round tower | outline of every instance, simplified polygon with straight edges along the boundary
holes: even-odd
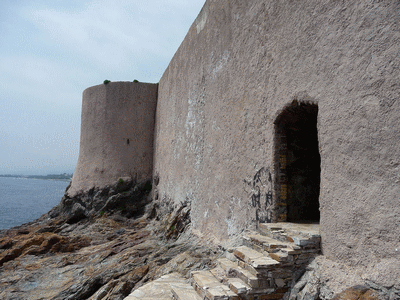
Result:
[[[77,164],[68,193],[71,196],[87,191],[94,187],[99,188],[114,183],[121,177],[129,176],[138,181],[150,179],[152,175],[153,163],[153,147],[155,115],[158,85],[154,84],[133,82],[112,82],[87,88],[83,93],[81,123],[80,151]]]

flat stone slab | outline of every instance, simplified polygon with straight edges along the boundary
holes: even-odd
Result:
[[[277,265],[279,265],[279,262],[272,257],[268,257],[264,256],[264,257],[254,259],[250,264],[250,265],[256,269],[271,269],[275,267]]]
[[[248,262],[246,263],[251,263],[252,260],[265,256],[263,254],[246,246],[239,246],[241,247],[234,248],[234,255],[243,261]]]
[[[269,256],[274,260],[280,262],[287,262],[288,260],[288,253],[282,252],[277,252],[275,253],[270,253]]]
[[[280,222],[276,223],[260,223],[259,226],[261,228],[271,230],[283,230],[286,232],[291,232],[297,234],[305,235],[309,237],[320,237],[320,225],[318,224],[306,224],[283,222]]]
[[[225,272],[221,267],[217,266],[217,267],[210,270],[210,271],[216,279],[220,281],[221,282],[223,282],[226,277],[226,273]]]
[[[220,281],[217,280],[210,271],[195,271],[191,273],[191,276],[198,286],[202,287],[203,288],[207,288],[221,285]]]
[[[247,293],[250,289],[251,291],[251,287],[238,278],[229,278],[227,281],[227,283],[231,290],[235,292],[235,293],[239,295]]]
[[[240,300],[240,297],[235,293],[229,289],[230,288],[224,285],[222,285],[217,287],[212,287],[206,290],[206,298],[212,300]]]
[[[296,250],[300,249],[300,247],[294,244],[293,243],[280,241],[264,235],[258,234],[260,233],[249,233],[243,236],[244,240],[248,240],[257,245],[261,245],[263,249],[264,250],[268,252],[277,250],[278,249],[283,249],[281,248]]]
[[[181,285],[176,285],[172,287],[172,293],[175,299],[178,300],[202,300],[202,298],[200,296],[194,289],[191,285],[187,284],[186,285],[180,286]]]
[[[319,248],[320,240],[319,228],[319,224],[302,224],[279,222],[281,223],[262,223],[258,225],[259,230],[267,234],[271,235],[275,238],[290,242],[297,246],[301,247],[308,246]]]
[[[280,251],[288,254],[289,255],[297,255],[302,253],[302,250],[296,250],[292,248],[281,248]]]
[[[270,257],[264,255],[264,254],[250,248],[246,246],[241,246],[234,249],[234,255],[250,265],[254,268],[257,269],[261,269],[272,268],[280,263]]]
[[[235,269],[239,267],[236,263],[226,258],[218,258],[217,261],[220,267],[229,275],[231,269]]]
[[[226,258],[218,258],[217,261],[220,267],[225,270],[226,273],[228,277],[237,277],[241,279],[245,283],[253,288],[259,288],[260,286],[259,278],[247,270],[242,268],[233,262]]]
[[[189,285],[187,280],[178,273],[170,273],[172,274],[165,275],[160,278],[145,285],[137,289],[127,296],[124,300],[148,300],[152,299],[163,300],[173,300],[172,286]]]
[[[191,277],[202,297],[206,297],[207,299],[214,300],[238,300],[240,299],[237,294],[230,290],[229,287],[222,283],[217,279],[213,275],[210,271],[196,271],[191,273]]]

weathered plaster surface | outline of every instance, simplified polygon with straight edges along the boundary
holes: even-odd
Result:
[[[71,196],[81,191],[86,191],[94,187],[103,187],[116,181],[119,177],[130,176],[138,181],[150,179],[152,175],[153,156],[154,122],[157,97],[157,84],[123,82],[111,82],[106,85],[104,84],[88,88],[83,93],[83,102],[82,106],[80,151],[77,166],[72,179],[72,184],[68,192]]]
[[[318,104],[318,142],[321,165],[319,206],[323,254],[329,259],[350,265],[364,279],[385,288],[397,286],[400,266],[400,100],[400,1],[268,0],[233,1],[229,0],[208,0],[161,78],[157,93],[157,85],[123,82],[111,83],[90,88],[83,93],[81,144],[78,164],[69,191],[70,195],[115,182],[119,177],[131,176],[139,180],[154,178],[153,198],[165,209],[184,204],[190,206],[192,227],[203,234],[220,239],[236,236],[246,228],[253,227],[259,222],[275,221],[279,187],[276,126],[277,117],[295,101]]]
[[[361,266],[378,264],[388,258],[400,260],[400,207],[399,203],[400,181],[400,149],[397,144],[400,139],[400,87],[399,83],[400,3],[396,1],[272,1],[251,0],[244,1],[213,0],[207,2],[160,80],[156,120],[155,161],[154,173],[160,177],[158,192],[160,201],[177,204],[186,201],[191,203],[192,224],[196,229],[224,238],[238,233],[244,228],[255,224],[257,218],[270,219],[270,194],[275,199],[274,121],[281,111],[295,99],[309,101],[318,104],[318,134],[321,163],[320,209],[323,252],[327,257]]]

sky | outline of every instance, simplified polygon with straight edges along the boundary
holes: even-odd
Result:
[[[79,150],[81,104],[83,89],[100,84],[107,79],[113,81],[132,81],[136,79],[142,82],[157,83],[204,4],[205,0],[99,0],[95,1],[77,0],[0,0],[0,174],[13,174],[34,175],[68,173],[73,173],[78,158]]]

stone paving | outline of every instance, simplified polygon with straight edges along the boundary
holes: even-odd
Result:
[[[266,223],[258,225],[258,232],[247,232],[242,236],[243,242],[242,246],[227,249],[226,256],[217,259],[215,268],[210,270],[192,271],[189,280],[176,273],[168,274],[133,291],[125,300],[146,300],[155,299],[162,300],[166,299],[187,300],[205,299],[210,300],[253,300],[282,299],[289,290],[293,281],[297,280],[311,260],[320,253],[319,224]]]

